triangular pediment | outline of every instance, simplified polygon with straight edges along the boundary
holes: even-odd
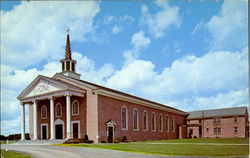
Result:
[[[35,80],[32,81],[30,85],[26,88],[25,89],[18,97],[18,99],[30,98],[31,97],[39,96],[55,92],[58,92],[66,90],[71,90],[69,89],[76,90],[80,90],[80,89],[65,83],[63,83],[59,81],[43,76],[39,75]]]

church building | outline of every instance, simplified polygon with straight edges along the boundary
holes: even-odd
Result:
[[[52,140],[57,139],[61,140],[76,139],[80,139],[87,135],[92,140],[97,143],[103,141],[113,142],[114,140],[126,136],[127,140],[135,141],[154,140],[169,139],[186,138],[189,136],[187,130],[194,131],[193,127],[201,128],[199,121],[196,125],[187,123],[187,121],[197,119],[191,116],[188,117],[189,113],[158,103],[109,88],[82,80],[80,78],[80,74],[76,73],[77,61],[71,58],[70,36],[68,32],[66,42],[65,58],[60,60],[62,72],[56,73],[52,78],[40,75],[35,78],[21,93],[17,98],[19,99],[22,107],[21,114],[21,139],[25,139],[25,105],[29,105],[29,132],[31,140]],[[238,125],[246,126],[248,121],[246,118],[244,123]],[[247,128],[241,128],[237,126],[238,130],[243,129],[245,133]],[[248,136],[242,133],[238,136]],[[234,117],[240,114],[235,115],[230,115],[230,117]],[[244,113],[245,118],[248,114]],[[213,116],[208,117],[213,119]],[[197,135],[201,137],[202,134]],[[202,118],[196,118],[199,120]],[[211,131],[213,125],[211,125]]]
[[[41,139],[78,139],[82,138],[87,134],[89,138],[95,142],[99,142],[102,140],[114,141],[112,140],[126,136],[128,140],[136,141],[166,139],[174,139],[179,137],[179,126],[185,123],[186,112],[135,96],[85,81],[80,79],[80,74],[75,73],[77,61],[73,60],[71,56],[70,37],[67,33],[65,58],[60,60],[62,67],[62,72],[55,74],[52,78],[40,75],[35,78],[23,91],[17,98],[20,100],[22,107],[21,136],[24,140],[25,130],[25,104],[29,104],[29,120],[30,136],[32,140]]]

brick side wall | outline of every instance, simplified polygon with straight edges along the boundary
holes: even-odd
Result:
[[[233,117],[221,118],[221,123],[214,123],[212,118],[210,119],[205,119],[201,121],[201,125],[203,125],[203,133],[202,137],[205,138],[212,138],[219,137],[223,138],[230,137],[245,137],[246,135],[246,123],[245,116],[237,117],[238,122],[234,122],[234,117],[232,116]],[[188,127],[188,132],[186,133],[189,133],[189,129],[193,129],[194,134],[193,135],[193,136],[197,136],[199,139],[199,128],[197,127]],[[190,124],[199,124],[199,120],[191,120],[187,123]],[[214,128],[221,128],[221,133],[214,133]],[[234,127],[236,127],[238,128],[238,132],[236,134],[234,131]]]
[[[107,133],[105,121],[106,123],[108,120],[112,120],[117,124],[115,128],[114,135],[115,138],[126,136],[129,140],[136,141],[151,140],[170,139],[174,139],[178,138],[179,132],[179,125],[183,125],[185,120],[184,117],[179,115],[147,107],[141,105],[128,102],[108,97],[100,95],[98,95],[98,119],[99,131],[99,135],[102,139],[106,139],[107,137]],[[127,107],[128,111],[128,130],[122,130],[121,127],[121,109],[124,105]],[[175,132],[166,132],[165,123],[165,117],[167,114],[170,118],[174,118],[175,120]],[[137,108],[139,112],[139,130],[134,132],[133,127],[133,108]],[[148,131],[144,131],[143,128],[143,112],[145,109],[148,113]],[[152,132],[151,119],[151,115],[153,111],[156,115],[156,132]],[[160,127],[159,124],[159,115],[162,114],[163,118],[163,132],[158,131]]]

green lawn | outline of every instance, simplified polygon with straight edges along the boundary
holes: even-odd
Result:
[[[194,156],[247,156],[249,153],[249,148],[248,139],[244,138],[219,138],[215,139],[209,138],[211,139],[186,139],[166,140],[156,141],[136,142],[132,143],[104,144],[63,144],[63,146],[69,146],[90,147],[107,149],[120,150],[130,152],[142,153],[155,154],[165,155]],[[175,144],[150,144],[152,143],[177,143]],[[241,145],[230,145],[228,144],[243,144]],[[214,143],[214,145],[206,144],[207,143]],[[220,143],[227,144],[229,145],[220,145]],[[189,144],[180,144],[182,143],[191,143]],[[204,143],[202,144],[195,144],[197,143]]]
[[[1,150],[1,155],[5,158],[31,158],[31,156],[16,152],[12,151],[9,151]]]
[[[8,144],[11,144],[16,142],[20,140],[11,140],[13,141],[8,141]],[[7,141],[5,141],[1,140],[0,143],[1,144],[7,144]]]

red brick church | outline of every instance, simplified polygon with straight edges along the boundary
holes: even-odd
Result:
[[[62,72],[55,74],[52,78],[39,75],[28,85],[18,97],[22,105],[21,135],[23,140],[25,137],[25,104],[29,104],[29,120],[30,136],[32,140],[41,139],[78,139],[82,138],[86,135],[95,142],[100,142],[103,140],[108,140],[111,142],[116,139],[125,136],[130,140],[135,141],[170,139],[185,138],[189,137],[188,130],[192,127],[200,127],[199,121],[196,125],[189,125],[186,120],[194,120],[194,118],[188,117],[189,113],[158,103],[105,87],[79,79],[81,75],[75,72],[77,62],[71,58],[70,37],[67,33],[65,58],[60,60],[62,67]],[[247,137],[247,131],[248,119],[239,119],[244,121],[238,124],[241,135],[238,136]],[[248,115],[245,109],[245,114],[239,116],[246,118]],[[238,115],[232,115],[232,118],[238,117]]]

